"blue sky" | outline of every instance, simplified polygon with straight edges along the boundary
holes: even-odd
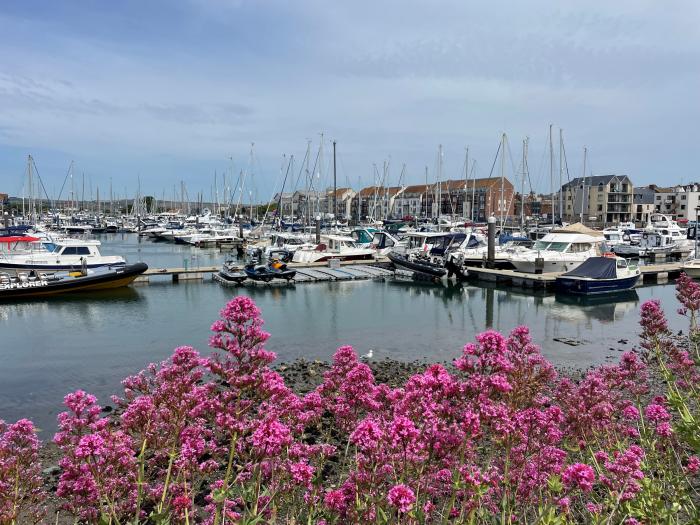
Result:
[[[407,0],[338,2],[257,0],[116,1],[28,1],[0,3],[0,192],[21,194],[27,154],[32,154],[49,194],[56,196],[72,159],[77,182],[85,174],[87,188],[106,194],[111,179],[115,193],[134,195],[139,178],[144,193],[170,196],[182,179],[191,197],[201,190],[208,199],[217,173],[248,168],[251,144],[256,144],[249,188],[263,202],[279,184],[283,155],[294,155],[298,166],[311,139],[314,157],[323,131],[326,142],[321,186],[329,182],[330,140],[338,140],[338,184],[369,185],[374,181],[373,166],[389,162],[389,183],[396,184],[404,163],[407,183],[424,181],[425,165],[434,178],[438,144],[444,149],[443,177],[460,177],[467,145],[479,176],[488,176],[502,131],[507,133],[516,168],[523,137],[530,136],[530,180],[536,191],[549,191],[549,178],[545,152],[548,124],[563,128],[571,178],[581,174],[583,145],[589,148],[589,169],[594,173],[626,173],[637,184],[669,184],[699,180],[696,157],[700,110],[700,1],[684,0],[668,3],[646,0],[567,2],[540,1],[422,2]]]

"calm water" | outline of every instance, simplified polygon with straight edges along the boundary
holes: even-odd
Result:
[[[435,286],[394,281],[299,284],[294,286],[225,288],[210,280],[174,284],[165,278],[155,278],[150,283],[114,291],[4,305],[0,305],[0,419],[13,420],[27,416],[48,432],[53,430],[63,395],[80,387],[97,395],[103,403],[110,403],[107,396],[118,391],[120,379],[143,368],[147,363],[166,359],[175,346],[191,345],[206,353],[209,327],[226,301],[237,294],[247,294],[257,301],[272,337],[268,345],[284,362],[298,358],[328,359],[339,345],[351,344],[362,354],[372,347],[375,359],[387,358],[400,359],[451,360],[458,356],[463,345],[488,327],[507,331],[520,324],[528,324],[546,356],[559,366],[585,367],[618,358],[620,348],[631,348],[638,330],[638,310],[642,301],[659,297],[669,313],[675,311],[673,285],[643,287],[615,303],[606,298],[596,303],[564,301],[552,295],[538,295],[470,285]],[[138,240],[135,235],[102,236],[104,254],[124,254],[130,262],[142,260],[153,267],[220,264],[224,256],[216,250],[198,250],[183,246]],[[562,337],[583,341],[580,346],[572,346],[553,340]],[[673,329],[684,329],[684,321],[671,314]],[[629,338],[629,344],[617,342]]]

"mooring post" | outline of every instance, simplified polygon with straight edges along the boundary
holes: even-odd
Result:
[[[315,227],[316,226],[315,230],[316,244],[320,244],[320,229],[321,219],[320,215],[315,217],[316,221]]]
[[[487,221],[488,225],[488,237],[487,260],[487,268],[495,268],[495,241],[496,223],[496,219],[494,216],[490,216]]]

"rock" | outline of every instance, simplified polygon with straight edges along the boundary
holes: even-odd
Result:
[[[113,407],[109,405],[105,405],[102,409],[102,412],[105,413],[110,413],[113,411]]]
[[[42,473],[47,476],[56,475],[60,474],[61,470],[59,466],[57,465],[52,465],[48,467],[44,469],[43,469]]]

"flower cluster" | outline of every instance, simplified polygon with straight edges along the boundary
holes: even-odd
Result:
[[[270,366],[276,356],[264,348],[268,338],[258,309],[248,297],[236,297],[221,312],[221,319],[212,325],[212,356],[203,357],[191,347],[178,347],[167,360],[123,381],[124,394],[116,399],[119,416],[103,416],[95,397],[80,390],[67,395],[54,440],[62,453],[57,494],[64,510],[84,523],[284,523],[492,523],[497,516],[511,522],[553,522],[553,516],[564,516],[564,522],[644,522],[661,515],[691,522],[695,518],[692,494],[700,469],[697,406],[700,399],[697,367],[689,349],[673,339],[658,301],[642,305],[642,344],[645,354],[625,353],[617,365],[593,368],[579,380],[559,376],[533,343],[527,327],[518,327],[506,336],[493,330],[477,335],[451,367],[433,363],[395,388],[376,382],[373,372],[349,346],[339,348],[317,388],[302,396],[293,392]],[[32,424],[24,420],[8,426],[0,422],[0,524],[41,519],[43,499],[39,446]],[[697,311],[697,284],[685,281],[678,293],[686,314]],[[661,373],[668,387],[667,394],[651,398],[648,384],[651,373]]]

